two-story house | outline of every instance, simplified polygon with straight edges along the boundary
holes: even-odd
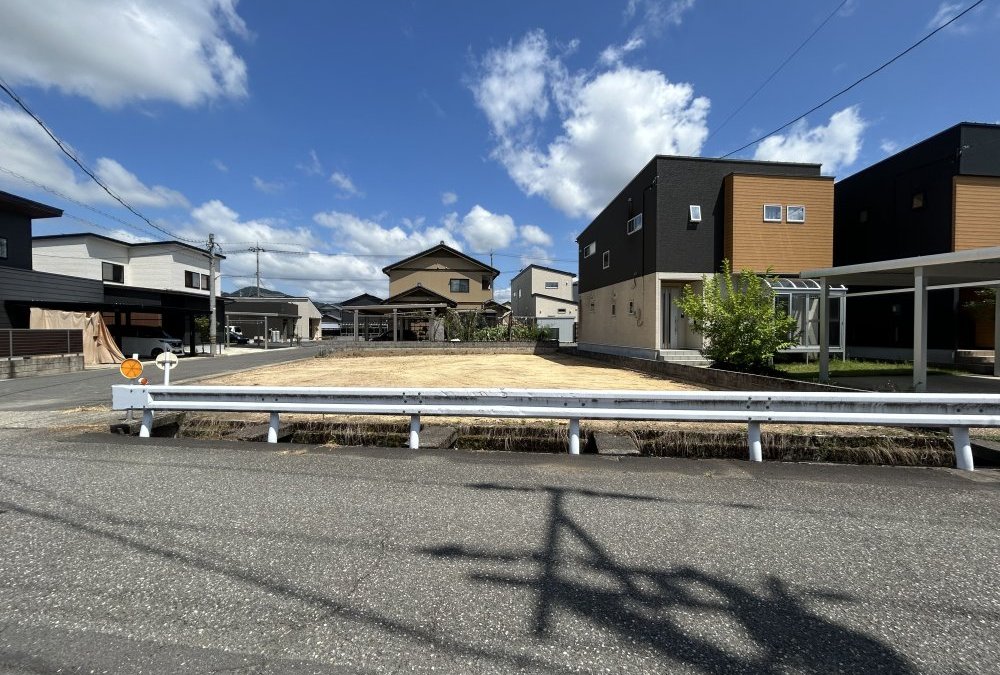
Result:
[[[110,331],[118,340],[136,327],[161,327],[166,333],[179,338],[183,336],[193,352],[197,332],[194,325],[195,317],[209,315],[210,262],[207,251],[178,241],[129,243],[93,233],[77,233],[33,237],[32,242],[32,258],[35,269],[100,282],[103,287],[102,313]],[[217,322],[220,327],[225,325],[224,304],[217,302]],[[221,297],[221,286],[217,280],[215,287],[217,299]],[[216,254],[216,276],[223,256]]]
[[[511,309],[515,317],[531,319],[540,327],[548,327],[557,331],[559,342],[572,342],[574,325],[577,319],[577,304],[574,298],[574,285],[575,277],[573,273],[534,264],[530,264],[511,279]]]
[[[1000,124],[960,123],[839,181],[835,187],[834,264],[839,266],[929,255],[1000,245]],[[864,357],[912,359],[913,291],[886,294],[880,289],[852,286],[851,311],[852,320],[847,332],[851,355]],[[928,291],[926,308],[929,319],[927,330],[928,358],[933,362],[951,362],[958,350],[994,347],[994,316],[991,297],[984,302],[982,292],[972,288],[942,288]],[[865,294],[875,289],[879,294]]]
[[[637,174],[579,236],[579,349],[649,358],[668,358],[676,351],[702,348],[702,336],[693,333],[677,304],[686,284],[700,292],[703,275],[717,274],[725,258],[736,272],[744,268],[786,276],[831,263],[833,247],[833,178],[822,176],[818,164],[664,156],[656,156]],[[808,328],[815,325],[814,302],[805,302],[803,324]]]
[[[103,286],[99,280],[82,279],[62,270],[37,269],[33,266],[32,243],[32,221],[36,219],[61,217],[62,213],[60,209],[5,192],[0,191],[0,328],[30,328],[30,308],[98,311],[104,303]]]

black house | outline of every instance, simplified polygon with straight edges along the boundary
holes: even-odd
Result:
[[[1000,124],[959,123],[835,184],[834,262],[836,266],[904,258],[1000,245]],[[883,358],[911,358],[913,305],[911,294],[900,294],[851,297],[847,343],[853,355]],[[930,361],[951,362],[956,349],[993,347],[993,313],[975,309],[977,297],[974,289],[949,288],[930,291],[928,298],[928,341]],[[851,287],[852,294],[880,290]]]

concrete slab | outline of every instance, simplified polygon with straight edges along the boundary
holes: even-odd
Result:
[[[590,432],[585,452],[614,456],[637,456],[641,453],[631,436],[604,432]]]
[[[420,447],[428,449],[446,449],[454,447],[458,435],[457,431],[454,427],[440,426],[426,426],[421,429],[420,434]]]

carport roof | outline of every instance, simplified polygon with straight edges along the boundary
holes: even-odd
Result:
[[[901,288],[913,288],[915,271],[921,268],[927,284],[937,286],[973,284],[988,285],[1000,282],[1000,246],[921,256],[801,271],[800,277],[808,279],[826,278],[828,283],[852,286],[875,286]]]

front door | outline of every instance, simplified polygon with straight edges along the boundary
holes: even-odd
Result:
[[[661,349],[679,349],[678,329],[679,317],[679,310],[676,304],[680,297],[681,289],[667,286],[662,286],[661,291]]]

